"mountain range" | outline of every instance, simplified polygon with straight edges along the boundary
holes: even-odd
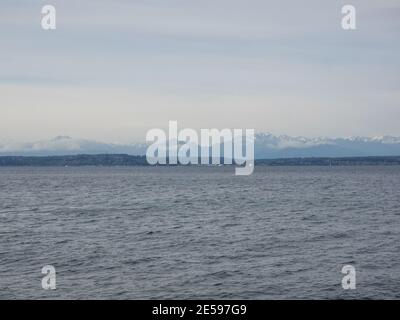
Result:
[[[277,136],[269,133],[260,133],[255,135],[255,155],[256,159],[270,159],[304,157],[351,157],[374,156],[400,156],[400,137],[387,136],[379,137],[363,137],[329,138],[324,137],[314,138],[296,137],[284,135]],[[0,145],[0,156],[44,156],[65,155],[88,154],[116,154],[145,155],[147,147],[145,143],[120,144],[114,143],[106,143],[84,139],[78,139],[65,136],[59,136],[53,139],[28,143],[16,144]]]

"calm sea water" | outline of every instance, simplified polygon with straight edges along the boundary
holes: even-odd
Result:
[[[257,167],[253,175],[248,177],[235,176],[231,167],[177,167],[71,168],[0,168],[0,298],[120,299],[124,298],[195,299],[219,298],[223,299],[382,298],[400,298],[400,167]],[[41,289],[41,268],[46,264],[54,265],[57,273],[57,290]],[[343,290],[341,267],[351,263],[356,269],[357,290]]]

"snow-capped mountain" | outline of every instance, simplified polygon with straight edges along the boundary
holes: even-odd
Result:
[[[88,154],[120,154],[141,155],[145,154],[147,148],[147,144],[120,144],[106,143],[84,139],[77,139],[66,136],[59,136],[54,139],[29,143],[5,145],[0,145],[0,155],[32,155],[36,156],[55,155],[65,155]]]
[[[285,135],[277,136],[265,133],[255,135],[255,148],[256,158],[276,158],[299,157],[335,157],[358,156],[381,156],[400,155],[400,137],[385,136],[381,137],[360,137],[332,138],[320,137],[316,138],[294,137]]]
[[[284,135],[278,136],[268,133],[261,133],[255,135],[255,155],[257,159],[268,158],[314,157],[335,157],[358,156],[383,156],[400,155],[400,137],[385,136],[381,137],[316,138],[296,137]],[[37,156],[54,155],[95,154],[119,154],[142,155],[146,154],[147,144],[143,143],[121,144],[112,144],[83,139],[77,139],[65,136],[60,136],[50,140],[29,143],[10,145],[0,145],[0,155],[33,155]]]

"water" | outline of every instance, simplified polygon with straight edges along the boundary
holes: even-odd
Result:
[[[248,177],[234,176],[232,167],[182,167],[70,168],[0,168],[0,298],[123,299],[179,299],[220,299],[385,298],[400,298],[400,167],[257,167],[253,175]],[[356,269],[357,290],[343,290],[341,286],[341,267],[351,263]],[[41,289],[41,267],[52,264],[57,272],[57,290]]]

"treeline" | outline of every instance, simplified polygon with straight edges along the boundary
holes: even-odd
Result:
[[[368,157],[345,157],[331,158],[327,157],[297,158],[272,159],[268,159],[256,160],[256,165],[284,166],[344,166],[367,165],[400,165],[400,156],[372,156]]]
[[[0,156],[0,166],[144,166],[149,165],[145,156],[135,156],[123,154],[106,154],[88,155],[51,156]],[[363,165],[400,165],[400,156],[380,156],[378,157],[352,157],[330,158],[314,157],[316,158],[294,158],[272,159],[266,159],[256,160],[256,165],[283,166],[340,166]],[[223,163],[222,158],[220,163]]]
[[[96,155],[79,155],[57,156],[9,156],[0,156],[0,166],[73,166],[139,166],[148,165],[145,156],[132,156],[124,154],[100,154]]]

